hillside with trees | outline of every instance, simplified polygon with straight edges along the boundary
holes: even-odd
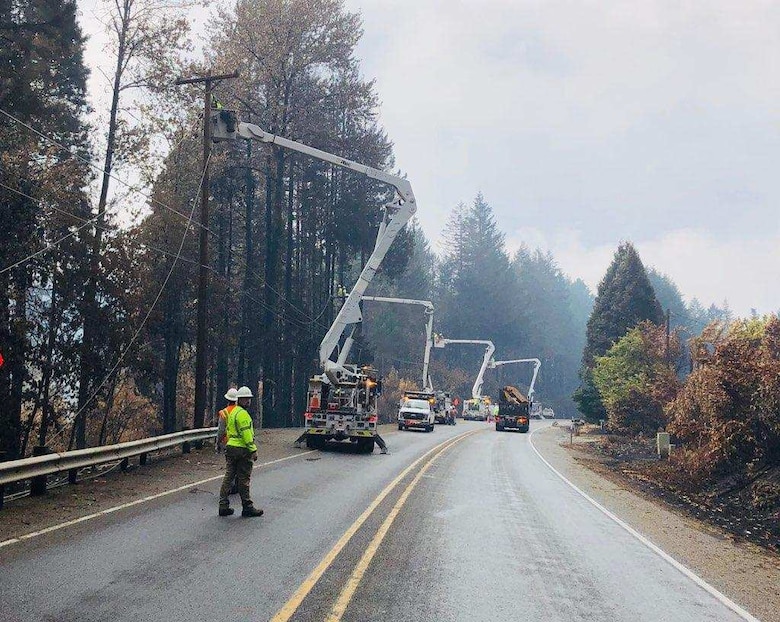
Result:
[[[372,250],[388,188],[378,182],[280,148],[242,142],[215,145],[210,159],[210,219],[202,228],[196,217],[204,170],[200,152],[202,106],[200,86],[174,87],[171,76],[241,71],[241,79],[218,83],[213,104],[235,109],[240,117],[274,132],[380,169],[397,172],[392,140],[380,123],[380,100],[373,80],[364,76],[356,51],[362,35],[361,19],[339,0],[239,0],[210,23],[204,60],[193,64],[186,4],[163,7],[137,0],[106,5],[110,49],[118,61],[107,83],[111,106],[90,117],[85,92],[84,41],[77,24],[75,3],[27,0],[0,6],[0,110],[5,118],[0,130],[0,237],[0,287],[5,297],[0,320],[0,451],[5,460],[29,454],[35,444],[72,449],[173,431],[194,425],[198,239],[203,230],[208,240],[206,412],[200,413],[208,424],[229,383],[263,387],[263,423],[267,426],[300,425],[305,406],[307,378],[318,371],[318,346],[341,305],[340,288],[351,288]],[[433,300],[437,332],[451,338],[493,339],[500,359],[539,357],[542,361],[536,397],[563,414],[573,413],[572,393],[590,418],[603,418],[606,408],[627,408],[635,394],[613,396],[605,386],[622,367],[597,364],[617,340],[644,320],[659,324],[669,307],[674,329],[696,336],[713,320],[728,318],[728,309],[686,302],[670,278],[645,269],[632,245],[621,245],[594,299],[584,282],[566,276],[551,253],[526,246],[510,251],[486,195],[479,193],[454,207],[443,228],[440,254],[414,220],[394,243],[368,293]],[[420,310],[365,303],[363,329],[352,354],[363,363],[373,363],[394,386],[419,382],[425,325]],[[435,385],[467,397],[482,355],[479,347],[435,350],[431,367]],[[515,384],[527,390],[531,370],[520,367],[487,371],[484,392],[495,395],[502,384]],[[658,339],[644,323],[628,348]]]

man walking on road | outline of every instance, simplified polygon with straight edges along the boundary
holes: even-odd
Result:
[[[220,454],[224,451],[227,441],[227,417],[229,412],[236,408],[237,396],[237,389],[234,387],[230,387],[224,397],[228,403],[226,407],[218,412],[218,419],[217,434],[215,442],[215,451]]]
[[[215,452],[222,453],[225,449],[227,441],[227,418],[230,411],[236,408],[237,396],[237,391],[236,387],[230,387],[224,397],[228,403],[226,407],[218,412],[218,420],[217,433],[215,441]],[[239,493],[233,480],[229,494],[233,495]]]
[[[253,395],[249,387],[243,386],[236,391],[237,406],[227,413],[226,423],[227,441],[225,449],[226,463],[226,470],[220,491],[219,508],[219,516],[231,516],[235,511],[230,507],[229,498],[230,489],[234,479],[242,502],[242,516],[247,517],[263,516],[263,510],[255,508],[250,497],[250,480],[254,461],[258,460],[257,447],[254,441],[254,433],[252,420],[246,409],[250,404]]]

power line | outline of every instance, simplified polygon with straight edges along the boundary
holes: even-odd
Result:
[[[151,202],[162,207],[183,218],[187,217],[177,210],[156,199],[149,194],[145,194],[130,184],[111,173],[109,173],[89,160],[71,151],[71,149],[8,112],[0,108],[0,113],[34,133],[40,137],[66,152],[71,156],[81,161],[102,174],[106,174],[112,179],[127,187],[133,192],[139,194]],[[314,319],[307,313],[286,298],[277,290],[270,285],[267,285],[265,280],[261,275],[251,268],[244,262],[244,268],[261,279],[261,287],[267,287],[283,301],[309,321],[306,324],[314,324],[324,313],[327,307]],[[194,224],[203,229],[212,235],[217,237],[217,234],[207,226],[201,223],[192,223],[191,219],[187,219],[189,224]],[[183,145],[184,137],[172,148],[175,149]],[[200,266],[200,262],[184,259]],[[91,220],[94,221],[100,218],[100,213]],[[27,195],[23,195],[33,200],[37,200]],[[22,194],[11,188],[7,189]],[[16,266],[9,266],[7,269],[11,269]],[[62,239],[67,239],[71,234]],[[203,266],[208,269],[212,269],[207,266]],[[22,263],[29,259],[27,257]],[[0,272],[1,275],[6,269]],[[248,226],[245,221],[245,226]]]
[[[280,314],[267,302],[262,301],[254,297],[247,292],[241,292],[253,302],[260,305],[279,319],[285,322],[297,324],[301,329],[315,324],[326,330],[328,327],[318,322],[327,309],[331,299],[329,298],[319,315],[313,318],[280,294],[273,287],[268,288],[276,294],[308,320],[302,320]],[[67,216],[83,221],[84,225],[80,228],[91,223],[97,218],[87,219],[52,205],[45,204],[43,201],[0,182],[0,186],[35,202],[43,207],[48,207]],[[144,242],[138,242],[143,246],[166,256],[174,257],[176,261],[183,261],[199,266],[199,261],[187,258]],[[48,249],[47,248],[22,260],[2,271],[9,270],[31,259],[36,255]],[[210,266],[205,267],[224,282],[229,281],[226,277]],[[49,248],[55,246],[68,236],[65,236],[56,242],[51,244]],[[103,231],[111,231],[110,229],[95,225]],[[261,276],[256,272],[245,266],[251,273]],[[260,286],[265,286],[263,281]]]
[[[74,230],[35,252],[30,254],[14,263],[1,269],[0,270],[0,275],[17,267],[57,246],[91,224],[101,216],[99,213],[98,215],[86,221]],[[4,188],[34,201],[40,203],[38,200],[25,193],[14,189],[0,182],[0,186]]]
[[[112,233],[114,230],[104,226],[98,225],[95,221],[99,216],[89,219],[53,205],[45,203],[41,200],[31,196],[19,190],[0,182],[1,187],[33,201],[44,208],[49,208],[55,211],[80,221],[85,225],[92,224],[97,228],[105,232]],[[175,253],[163,249],[143,241],[138,241],[141,246],[170,257],[176,257]],[[197,261],[193,259],[182,257],[178,260],[198,265]],[[51,243],[48,247],[52,248],[67,239],[67,235],[56,242]],[[19,261],[18,265],[33,258],[34,254]],[[11,266],[0,271],[1,273],[17,266]],[[207,268],[217,273],[212,267]],[[38,252],[44,252],[47,248]]]
[[[41,138],[56,146],[69,154],[69,156],[77,159],[102,174],[106,174],[109,178],[113,179],[128,188],[134,193],[141,195],[152,203],[158,205],[187,220],[187,216],[155,198],[150,194],[146,194],[134,186],[102,168],[88,159],[74,152],[68,147],[25,122],[19,119],[0,107],[0,113],[16,123],[21,125],[29,130]],[[216,234],[210,229],[196,222],[199,227],[203,227],[207,231],[213,235]],[[177,144],[181,145],[184,139]]]
[[[74,414],[74,423],[79,416],[99,393],[119,366],[124,359],[127,353],[134,344],[152,313],[170,279],[174,269],[183,249],[188,230],[194,216],[198,202],[193,199],[193,205],[189,215],[188,224],[184,229],[177,253],[176,257],[172,263],[168,272],[153,302],[125,348],[120,354],[117,360],[90,397],[86,401],[82,407]],[[210,155],[204,164],[203,173],[200,180],[196,194],[200,193],[201,187],[205,177],[205,172],[210,160]]]

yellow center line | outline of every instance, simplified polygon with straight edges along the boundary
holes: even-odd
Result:
[[[286,622],[292,617],[303,601],[353,536],[382,502],[406,476],[424,460],[432,454],[480,430],[473,430],[447,440],[435,446],[412,463],[385,487],[360,516],[350,526],[279,611],[271,618],[271,622]]]
[[[394,521],[406,502],[410,494],[415,488],[425,473],[434,463],[437,459],[458,442],[464,439],[466,435],[458,437],[454,442],[443,448],[426,463],[407,486],[369,544],[341,592],[328,617],[326,622],[340,622],[368,568]]]

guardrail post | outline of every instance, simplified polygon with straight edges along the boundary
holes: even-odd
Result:
[[[142,467],[143,466],[147,464],[147,455],[146,453],[142,453],[139,457],[139,463]]]
[[[125,458],[121,460],[120,464],[120,468],[123,472],[126,471],[129,465],[129,458]]]
[[[182,445],[182,450],[183,454],[189,454],[191,450],[191,445],[189,441],[184,441]],[[189,429],[187,426],[183,427],[182,431],[188,431]]]
[[[30,496],[41,496],[45,494],[47,489],[47,475],[41,475],[36,477],[32,478],[31,482],[30,491]],[[52,453],[47,446],[33,446],[33,456],[42,456]]]
[[[0,485],[0,510],[4,509],[3,508],[4,496],[4,489],[5,489],[4,485]]]
[[[70,469],[68,472],[68,480],[69,484],[76,484],[77,482],[77,477],[78,469]]]

